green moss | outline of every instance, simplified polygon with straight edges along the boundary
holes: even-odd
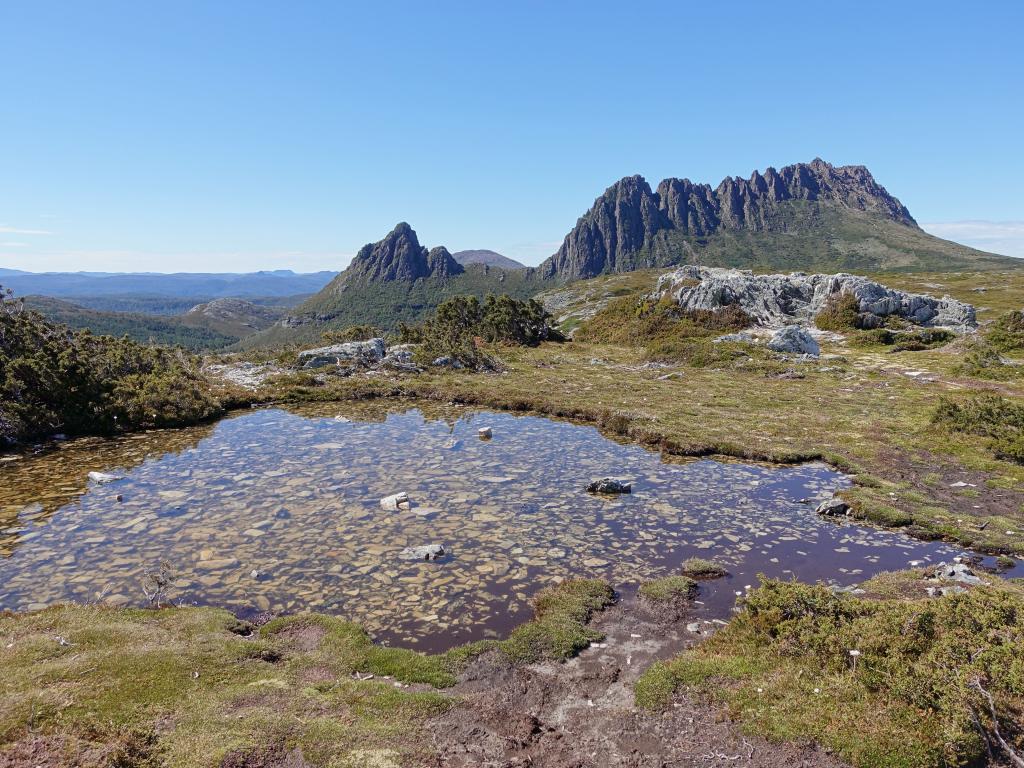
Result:
[[[639,593],[641,597],[654,602],[667,602],[692,598],[697,594],[698,586],[694,579],[676,575],[646,582],[640,586]]]
[[[880,579],[864,585],[887,599],[837,595],[824,587],[768,580],[744,599],[745,610],[718,634],[674,660],[653,666],[636,684],[637,704],[655,708],[665,707],[675,691],[685,686],[723,702],[744,727],[773,739],[815,739],[856,766],[947,766],[984,761],[986,747],[974,722],[975,713],[984,728],[993,729],[983,697],[974,686],[979,679],[997,703],[1002,731],[1020,744],[1024,735],[1013,727],[1024,712],[1024,660],[1017,651],[1024,640],[1024,588],[1004,583],[975,588],[964,594],[938,599],[927,598],[913,588],[921,585],[921,575],[913,572],[899,578]]]
[[[143,768],[151,758],[162,766],[217,766],[229,754],[234,760],[297,748],[311,764],[326,765],[349,759],[354,751],[372,749],[393,750],[397,761],[420,765],[428,740],[422,730],[427,719],[450,708],[454,698],[440,690],[413,690],[394,685],[419,684],[442,688],[453,685],[457,670],[484,651],[497,650],[515,662],[567,658],[602,636],[585,626],[594,613],[612,602],[611,588],[601,581],[567,581],[537,595],[534,619],[513,631],[507,640],[473,644],[438,656],[375,645],[358,625],[329,615],[303,614],[278,618],[260,628],[255,638],[238,634],[249,629],[227,612],[204,608],[153,610],[61,606],[30,614],[0,615],[0,702],[0,764],[32,732],[54,737],[71,753],[93,750],[126,755],[122,765]],[[173,722],[171,729],[156,724]]]

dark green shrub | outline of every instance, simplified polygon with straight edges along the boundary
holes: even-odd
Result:
[[[960,364],[953,370],[959,374],[979,378],[1003,381],[1019,377],[1021,373],[1021,367],[1007,364],[1003,359],[996,348],[983,339],[976,339],[969,344]]]
[[[182,351],[143,346],[128,339],[99,336],[48,321],[36,313],[28,311],[8,293],[0,296],[0,443],[60,432],[71,434],[105,434],[142,428],[182,425],[207,418],[220,411],[220,403],[208,392],[208,384],[199,371],[198,361]]]
[[[996,319],[985,336],[987,340],[997,351],[1007,352],[1024,350],[1024,312],[1018,311],[1012,311]]]
[[[1024,464],[1024,405],[1009,400],[999,395],[984,392],[960,403],[942,396],[933,416],[933,423],[955,432],[991,438],[990,445],[997,458]]]

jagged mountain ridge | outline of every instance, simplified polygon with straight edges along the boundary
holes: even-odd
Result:
[[[966,253],[983,254],[924,234],[905,206],[876,181],[866,166],[835,166],[820,159],[755,173],[748,179],[728,177],[716,187],[676,178],[664,179],[654,191],[641,175],[628,176],[609,187],[567,235],[558,251],[538,268],[543,277],[567,280],[709,258],[726,266],[742,265],[746,256],[750,266],[786,261],[783,254],[760,253],[785,244],[777,241],[776,235],[813,235],[820,239],[816,249],[823,254],[838,229],[861,228],[864,232],[851,239],[858,242],[876,236],[866,224],[884,223],[882,239],[903,241],[909,232],[919,236],[923,247],[941,252],[946,244]],[[865,267],[900,266],[884,253],[865,256]],[[820,262],[823,266],[831,260],[841,267],[844,255],[834,254]],[[907,246],[907,251],[913,261],[913,246]],[[813,268],[811,263],[796,268]],[[800,244],[806,253],[808,243]]]
[[[462,273],[464,269],[444,246],[428,249],[420,245],[416,233],[408,223],[402,221],[383,239],[375,243],[369,243],[361,248],[347,269],[339,276],[347,283],[355,281],[381,282],[400,281],[408,282],[427,277],[451,277]]]

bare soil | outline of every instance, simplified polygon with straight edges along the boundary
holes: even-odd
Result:
[[[627,598],[598,616],[593,625],[606,634],[603,647],[593,646],[566,663],[541,663],[515,668],[496,653],[484,656],[464,672],[453,692],[460,697],[460,704],[430,724],[437,756],[434,766],[449,768],[660,768],[670,766],[757,766],[765,768],[839,768],[846,765],[816,745],[776,744],[743,733],[718,708],[680,694],[665,713],[637,712],[633,699],[633,684],[654,661],[670,658],[701,639],[701,635],[688,632],[685,612],[661,609],[636,598]]]

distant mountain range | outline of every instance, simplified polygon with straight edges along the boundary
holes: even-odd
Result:
[[[63,298],[131,296],[140,296],[206,300],[229,297],[244,298],[287,297],[302,294],[308,295],[317,292],[333,279],[336,273],[328,271],[301,274],[286,270],[264,271],[252,273],[177,273],[171,274],[149,273],[117,273],[61,272],[35,273],[0,268],[0,284],[20,295],[38,294]]]
[[[519,262],[505,256],[492,250],[480,249],[482,250],[464,250],[453,253],[452,257],[461,265],[479,264],[511,270],[528,268]]]

